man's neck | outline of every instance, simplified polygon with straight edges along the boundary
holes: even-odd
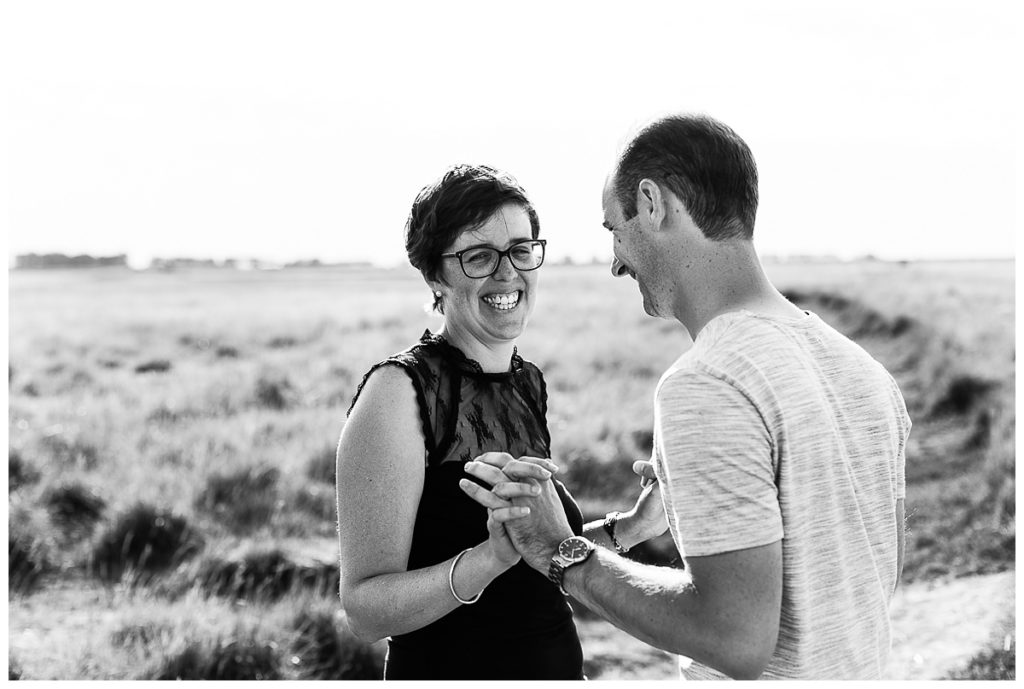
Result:
[[[684,297],[677,306],[676,315],[694,340],[710,320],[726,313],[744,310],[762,314],[789,317],[798,317],[802,312],[785,299],[769,280],[750,243],[722,245],[698,263],[703,268],[687,276],[693,278],[690,288],[679,291]]]

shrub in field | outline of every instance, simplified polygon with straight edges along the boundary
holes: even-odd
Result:
[[[987,649],[970,660],[967,666],[950,674],[948,679],[959,680],[1015,680],[1015,648],[1005,648]]]
[[[43,536],[44,532],[31,510],[15,508],[10,512],[8,549],[9,559],[9,594],[27,594],[36,589],[43,575],[55,569],[54,545]]]
[[[384,659],[382,653],[371,645],[359,640],[328,610],[316,610],[308,609],[299,612],[294,619],[294,627],[298,634],[292,648],[292,662],[304,680],[380,680],[383,676]]]
[[[100,536],[93,546],[90,567],[94,574],[108,581],[120,579],[126,573],[141,579],[167,569],[195,553],[200,546],[200,538],[184,518],[140,502],[117,517]]]
[[[49,488],[42,497],[42,503],[46,508],[53,522],[67,532],[89,532],[102,515],[107,503],[87,487],[77,482],[68,482]]]
[[[290,348],[295,346],[298,344],[298,340],[292,336],[284,335],[286,336],[276,336],[270,339],[267,343],[267,347],[273,349],[277,349]]]
[[[336,476],[336,458],[337,448],[334,444],[316,453],[308,462],[306,474],[310,479],[320,482],[334,484]]]
[[[936,401],[931,411],[933,416],[939,416],[951,414],[965,414],[978,406],[997,385],[996,381],[983,379],[972,375],[957,375],[949,381],[944,395]]]
[[[253,392],[254,403],[259,407],[279,411],[288,407],[294,392],[293,386],[286,376],[282,374],[268,373],[263,373],[256,381]]]
[[[18,451],[12,450],[9,454],[9,492],[17,489],[25,485],[36,483],[41,476],[32,463],[22,458]]]
[[[247,467],[229,474],[216,474],[208,478],[206,486],[196,499],[195,504],[197,508],[216,517],[236,531],[250,531],[266,525],[270,520],[278,507],[277,486],[280,472],[274,467]]]
[[[614,456],[606,460],[596,457],[589,449],[576,449],[566,451],[564,473],[560,472],[558,477],[577,498],[600,498],[611,499],[629,495],[635,495],[639,480],[632,471],[633,454],[621,449],[615,451]]]
[[[316,483],[302,487],[295,492],[292,503],[296,509],[313,516],[320,520],[336,522],[337,516],[336,494],[333,485]],[[309,531],[308,520],[304,519],[302,527],[305,532]]]
[[[19,663],[12,655],[9,659],[9,673],[8,680],[22,680],[22,671]]]
[[[239,350],[235,347],[227,345],[220,345],[215,350],[215,355],[219,358],[238,358],[240,354]]]
[[[94,469],[99,463],[100,453],[96,445],[80,437],[61,433],[56,433],[41,437],[39,443],[43,452],[49,455],[55,465],[66,467],[71,467],[89,470]]]
[[[131,623],[114,630],[110,635],[110,643],[116,647],[125,647],[138,646],[142,647],[159,646],[166,647],[173,637],[173,628],[167,624],[149,622],[145,623]]]
[[[140,374],[147,373],[160,373],[169,371],[172,367],[171,362],[165,359],[155,359],[140,364],[135,367],[135,372]]]
[[[251,551],[239,560],[228,560],[212,559],[201,564],[195,580],[205,592],[215,595],[239,599],[253,599],[276,600],[288,593],[298,589],[316,592],[319,596],[338,589],[340,573],[336,564],[301,564],[294,561],[279,549]]]
[[[156,667],[147,672],[144,679],[157,680],[276,680],[282,678],[280,654],[276,643],[257,639],[255,631],[241,632],[237,639],[217,639],[211,642],[192,641],[174,654],[164,657]]]

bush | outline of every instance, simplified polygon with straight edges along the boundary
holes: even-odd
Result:
[[[78,437],[67,438],[63,432],[41,437],[40,443],[45,453],[51,457],[54,463],[59,466],[90,470],[98,466],[100,455],[98,448],[93,444]]]
[[[279,652],[276,643],[259,641],[251,631],[241,638],[227,640],[217,639],[211,645],[192,641],[176,654],[164,658],[158,666],[150,671],[144,679],[160,680],[281,680]]]
[[[312,457],[308,462],[306,474],[312,480],[333,485],[336,479],[336,459],[337,449],[335,445],[323,449]]]
[[[35,590],[42,575],[51,569],[51,566],[34,541],[21,539],[11,536],[9,540],[9,593],[27,594]]]
[[[327,611],[315,611],[308,610],[299,612],[294,621],[294,628],[299,633],[292,650],[292,662],[298,669],[302,680],[379,680],[383,678],[384,659],[381,653],[372,646],[354,637],[345,626],[338,623],[335,615]]]
[[[157,359],[146,362],[140,364],[135,367],[135,372],[140,374],[145,373],[161,373],[169,371],[171,368],[171,362],[165,359]]]
[[[195,503],[197,508],[213,515],[236,531],[250,531],[265,525],[269,522],[278,506],[277,491],[279,471],[271,467],[248,467],[229,474],[216,474],[208,478],[206,487],[197,497]]]
[[[117,580],[127,573],[138,578],[144,578],[169,568],[195,553],[200,548],[200,539],[184,518],[157,509],[149,505],[139,503],[118,517],[114,523],[98,538],[93,548],[90,566],[94,574],[109,581]]]
[[[977,407],[997,385],[995,381],[982,379],[971,375],[960,375],[955,377],[949,382],[944,395],[936,401],[931,411],[933,416],[940,416],[952,414],[962,415]]]
[[[248,553],[239,561],[222,560],[216,559],[208,561],[201,566],[196,579],[202,589],[210,594],[238,599],[253,599],[276,600],[297,589],[311,590],[321,596],[339,589],[340,571],[336,564],[320,564],[304,565],[295,562],[277,548]]]
[[[288,379],[284,375],[262,374],[256,382],[253,396],[256,406],[277,411],[283,410],[289,406],[293,391],[293,387]]]
[[[22,680],[22,671],[20,665],[13,656],[9,658],[9,680]]]
[[[337,521],[337,505],[334,487],[322,484],[305,485],[294,494],[293,503],[295,508],[320,520]],[[308,521],[303,525],[303,530],[308,533]]]
[[[21,457],[20,453],[12,449],[9,453],[9,492],[28,484],[36,483],[40,477],[39,473],[32,464]]]
[[[54,523],[66,531],[90,531],[101,517],[106,505],[105,501],[86,487],[78,483],[66,483],[49,489],[44,495],[42,501]]]

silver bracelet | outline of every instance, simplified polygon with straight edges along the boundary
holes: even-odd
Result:
[[[454,588],[453,577],[456,565],[463,556],[473,548],[467,548],[461,552],[455,557],[449,570],[448,581],[451,593],[456,600],[461,604],[466,605],[476,603],[481,597],[483,590],[471,599],[466,600],[459,597]]]

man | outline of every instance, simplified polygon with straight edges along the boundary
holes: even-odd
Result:
[[[583,539],[571,535],[549,481],[534,481],[522,468],[532,461],[493,452],[467,464],[467,472],[496,487],[491,492],[467,479],[462,488],[502,520],[522,558],[592,610],[643,641],[679,655],[685,677],[870,679],[882,676],[890,645],[889,604],[903,565],[904,449],[910,425],[902,397],[892,377],[859,346],[785,299],[767,279],[752,243],[758,194],[756,169],[750,149],[730,128],[705,116],[672,116],[654,122],[631,139],[604,187],[605,226],[613,234],[613,275],[636,278],[647,314],[680,320],[695,342],[663,375],[656,390],[653,466],[640,462],[634,469],[658,481],[645,487],[631,512],[587,525]],[[616,554],[665,530],[666,519],[686,570],[641,565]],[[502,484],[540,483],[540,496],[504,498],[524,493]],[[510,506],[528,505],[530,516],[513,520]]]

